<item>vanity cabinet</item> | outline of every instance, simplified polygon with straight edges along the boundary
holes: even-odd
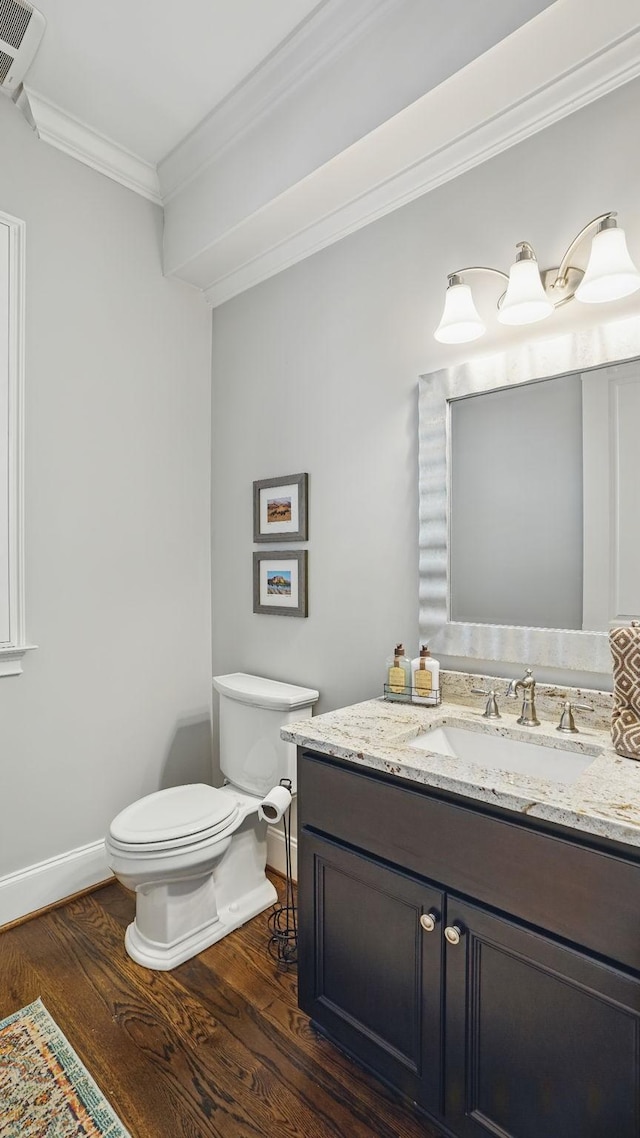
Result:
[[[638,1138],[640,1132],[640,861],[615,849],[593,846],[562,831],[535,827],[449,796],[445,797],[308,752],[299,753],[299,1002],[318,1028],[423,1109],[443,1134],[466,1138]]]
[[[640,1123],[638,1111],[638,1029],[640,1021],[640,980],[516,923],[454,897],[447,898],[447,920],[462,930],[459,945],[447,945],[445,986],[447,1075],[445,1113],[449,1127],[462,1138],[483,1138],[495,1134],[529,1138],[638,1138]]]
[[[441,1080],[441,1009],[442,937],[436,933],[443,912],[444,898],[441,891],[394,868],[321,837],[305,834],[300,897],[312,895],[314,899],[310,913],[305,904],[301,918],[307,935],[302,954],[305,964],[299,970],[299,999],[304,1011],[362,1061],[431,1113],[439,1112]],[[421,920],[434,930],[432,935],[425,935]],[[313,954],[314,966],[306,967],[309,951]]]

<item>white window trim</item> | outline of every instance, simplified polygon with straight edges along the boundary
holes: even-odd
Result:
[[[25,223],[0,211],[0,223],[9,229],[9,375],[7,402],[0,400],[0,430],[8,434],[8,531],[0,535],[0,543],[8,542],[9,560],[8,590],[9,628],[9,640],[0,644],[0,677],[21,674],[24,654],[35,646],[28,644],[26,637],[25,599],[24,514],[24,396],[25,374]]]

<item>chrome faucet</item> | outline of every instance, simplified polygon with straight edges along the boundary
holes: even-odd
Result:
[[[515,683],[512,688],[514,697],[517,697],[519,690],[522,690],[523,698],[521,713],[520,717],[517,719],[517,723],[526,726],[533,727],[541,724],[537,717],[535,705],[535,695],[536,683],[531,669],[528,668],[524,677]]]

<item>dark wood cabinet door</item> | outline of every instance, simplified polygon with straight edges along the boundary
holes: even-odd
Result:
[[[432,1113],[439,1113],[441,1102],[441,976],[443,896],[438,890],[364,855],[354,853],[341,845],[302,830],[299,854],[299,999],[301,1008],[336,1040],[382,1077]],[[432,913],[437,917],[434,931],[424,930],[419,918]]]
[[[459,1138],[638,1138],[640,1130],[640,980],[512,922],[449,896],[447,903],[447,925],[460,927],[462,934],[458,945],[446,943],[446,1120]]]

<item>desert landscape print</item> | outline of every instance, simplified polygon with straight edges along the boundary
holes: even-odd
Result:
[[[267,499],[267,523],[273,523],[290,522],[292,519],[292,501],[291,497],[281,497],[283,498]]]
[[[280,595],[291,596],[291,571],[279,571],[281,572],[269,574],[267,571],[267,594],[276,594]]]

